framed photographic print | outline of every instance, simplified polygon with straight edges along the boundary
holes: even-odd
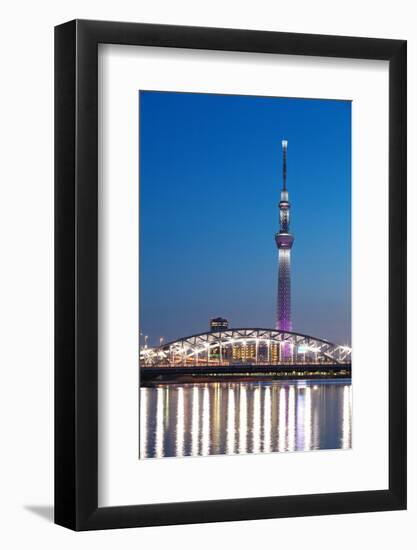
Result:
[[[55,522],[75,530],[82,530],[392,510],[406,508],[406,41],[394,40],[76,20],[55,27],[55,256],[56,260],[55,405]]]

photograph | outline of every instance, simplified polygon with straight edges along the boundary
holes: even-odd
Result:
[[[351,317],[351,101],[345,100],[266,97],[140,90],[139,95],[139,213],[139,358],[140,378],[139,459],[337,449],[352,448]]]
[[[213,550],[213,546],[249,550],[274,543],[291,549],[358,550],[369,542],[380,550],[391,550],[403,542],[416,541],[417,507],[417,463],[417,370],[413,362],[417,327],[417,186],[417,130],[417,74],[417,43],[415,6],[402,0],[384,5],[363,2],[336,9],[328,2],[194,2],[190,0],[135,2],[24,0],[3,5],[2,125],[6,153],[1,160],[2,292],[2,460],[0,549],[55,550],[142,550]]]

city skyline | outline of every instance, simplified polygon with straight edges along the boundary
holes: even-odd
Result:
[[[166,341],[209,330],[209,318],[222,316],[228,319],[230,327],[275,327],[276,309],[277,252],[273,237],[277,231],[277,207],[282,184],[281,165],[281,141],[288,138],[290,166],[287,183],[291,191],[292,231],[296,236],[297,244],[292,260],[292,308],[293,330],[341,344],[350,344],[350,248],[351,106],[349,101],[317,100],[161,92],[140,92],[140,325],[142,333],[148,335],[150,345],[157,345],[161,336]]]

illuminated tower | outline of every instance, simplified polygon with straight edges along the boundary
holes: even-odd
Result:
[[[288,141],[282,140],[283,166],[283,184],[280,196],[279,209],[279,231],[275,235],[275,239],[278,250],[278,277],[277,300],[277,305],[276,328],[279,330],[288,331],[292,331],[291,302],[291,249],[293,244],[294,238],[289,231],[290,221],[290,206],[286,182],[287,169],[286,165],[287,155],[287,149]]]

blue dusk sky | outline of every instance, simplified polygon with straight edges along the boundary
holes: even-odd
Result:
[[[292,253],[292,314],[294,331],[324,338],[335,343],[351,344],[351,102],[345,101],[140,91],[139,95],[140,125],[140,331],[149,336],[149,344],[156,344],[161,336],[167,341],[209,330],[209,318],[220,316],[228,318],[230,327],[275,328],[278,252],[273,238],[278,229],[278,205],[282,179],[281,139],[288,140],[287,167],[287,184],[291,206],[291,231],[295,238]]]

